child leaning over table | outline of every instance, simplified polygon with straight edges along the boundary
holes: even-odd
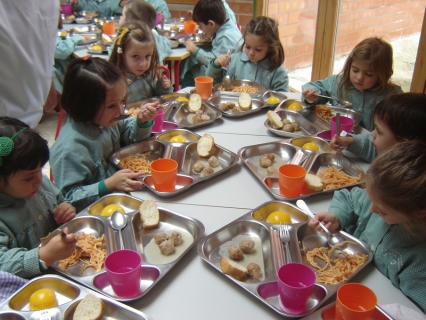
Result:
[[[415,140],[398,144],[374,160],[366,176],[366,189],[354,188],[350,191],[345,189],[335,192],[328,213],[319,213],[309,222],[309,226],[319,229],[318,221],[322,221],[331,232],[352,226],[356,226],[353,235],[366,243],[373,252],[375,266],[397,287],[408,297],[412,300],[425,312],[426,308],[426,201],[425,193],[426,187],[426,143]]]
[[[70,0],[70,3],[74,6],[72,6],[74,11],[99,11],[99,17],[109,17],[114,15],[118,15],[122,14],[123,7],[131,0],[101,0],[103,1],[95,0]]]
[[[226,20],[229,20],[236,25],[237,25],[237,22],[235,14],[229,6],[225,0],[222,0],[222,2],[225,8],[226,12]],[[193,12],[194,11],[191,10],[187,11],[187,18],[190,20],[192,20],[193,16]],[[197,1],[198,3],[198,0]]]
[[[215,84],[221,83],[227,71],[221,68],[226,66],[231,80],[247,79],[258,83],[271,90],[289,92],[289,81],[287,72],[282,65],[284,62],[284,50],[279,37],[278,24],[275,20],[268,17],[261,16],[251,20],[246,27],[243,37],[244,41],[238,52],[231,55],[221,55],[210,62],[207,70],[206,75],[213,78]]]
[[[171,17],[167,4],[164,0],[144,0],[153,6],[155,8],[156,12],[161,14],[164,20],[165,19],[170,19]],[[129,4],[131,1],[133,0],[129,0]]]
[[[41,238],[46,236],[61,224],[70,221],[76,214],[75,210],[70,204],[65,202],[60,192],[41,171],[50,156],[47,142],[35,131],[19,120],[6,117],[0,117],[0,255],[0,270],[26,279],[38,275],[54,262],[69,257],[73,252],[77,240],[73,234],[68,234],[68,228],[63,229],[67,236],[57,235],[42,247],[38,247]]]

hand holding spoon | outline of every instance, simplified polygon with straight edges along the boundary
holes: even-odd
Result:
[[[341,101],[335,98],[327,96],[321,95],[317,93],[315,93],[316,96],[330,99],[334,100],[338,103],[344,106],[345,107],[352,107],[353,104],[351,102],[347,101]]]

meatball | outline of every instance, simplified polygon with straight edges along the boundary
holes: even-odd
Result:
[[[208,114],[205,114],[201,115],[202,122],[203,121],[207,121],[211,119],[210,116],[206,115]]]
[[[210,166],[210,167],[214,168],[219,166],[219,164],[218,160],[215,156],[211,156],[208,160],[208,162]]]
[[[197,114],[196,113],[192,120],[193,123],[196,124],[194,123],[199,123],[203,121],[201,115]]]
[[[159,246],[161,253],[165,255],[169,255],[174,252],[174,242],[172,239],[168,239],[168,240],[163,241]]]
[[[294,129],[292,125],[290,124],[285,124],[283,127],[283,131],[290,132],[294,132]]]
[[[287,124],[291,124],[291,121],[287,119],[286,119],[282,120],[282,121],[284,125]]]
[[[267,153],[263,155],[265,156],[264,157],[268,158],[269,159],[273,162],[275,159],[275,155],[271,153]]]
[[[250,240],[244,240],[239,243],[239,245],[240,249],[245,253],[249,253],[253,252],[255,244],[254,241]]]
[[[231,102],[226,102],[226,105],[228,109],[232,109],[236,106],[235,103]]]
[[[243,253],[241,249],[234,246],[230,246],[228,249],[228,252],[231,259],[235,260],[239,260],[243,259]]]
[[[222,103],[219,104],[219,109],[222,111],[227,111],[228,109],[228,108],[227,104],[222,102]]]
[[[175,231],[174,231],[170,234],[169,239],[173,240],[175,246],[181,244],[182,242],[182,236],[179,232]]]
[[[198,115],[202,116],[204,114],[203,110],[200,109],[196,111],[195,114]]]
[[[157,244],[161,244],[164,241],[168,239],[168,238],[167,234],[163,232],[160,232],[154,235],[154,239]]]
[[[261,166],[261,167],[266,168],[270,167],[272,165],[272,161],[266,157],[264,156],[262,156],[259,161],[259,162]]]
[[[199,162],[197,162],[193,165],[192,170],[197,173],[200,173],[204,168],[204,167],[203,163],[202,163],[198,161]]]
[[[238,105],[234,105],[233,109],[232,107],[232,111],[233,113],[237,113],[241,112],[241,111]]]
[[[214,170],[209,166],[205,167],[202,171],[202,173],[205,177],[208,176],[212,175],[214,172]]]
[[[271,166],[267,168],[267,175],[272,176],[276,176],[278,175],[278,171],[275,167]]]
[[[300,127],[300,123],[296,121],[296,122],[291,123],[292,127],[293,125],[294,131],[299,131],[301,126]]]
[[[249,263],[247,266],[247,270],[250,276],[258,278],[259,277],[263,274],[262,273],[261,269],[259,265],[255,263]]]

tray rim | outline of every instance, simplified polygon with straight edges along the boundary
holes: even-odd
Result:
[[[252,101],[257,101],[261,103],[261,107],[254,109],[250,109],[246,111],[243,111],[236,113],[223,112],[211,102],[211,100],[222,96],[226,97],[227,96],[233,99],[237,98],[238,100],[238,96],[229,94],[227,93],[216,93],[207,99],[207,103],[213,108],[218,111],[221,112],[224,117],[231,118],[240,118],[254,114],[255,114],[261,111],[266,108],[271,107],[271,105],[267,105],[261,98],[255,97],[257,98],[252,98]],[[238,95],[240,94],[239,92]]]
[[[269,125],[270,122],[268,118],[265,120],[264,125],[268,130],[268,131],[277,136],[283,137],[286,138],[296,138],[306,136],[315,136],[320,132],[322,132],[316,125],[307,119],[301,114],[296,111],[286,110],[282,109],[278,111],[273,111],[277,113],[279,112],[283,112],[293,114],[298,114],[314,126],[317,131],[315,134],[309,135],[300,135],[289,132],[286,132],[282,130],[273,128],[273,127]],[[283,132],[283,134],[279,133],[277,132]]]

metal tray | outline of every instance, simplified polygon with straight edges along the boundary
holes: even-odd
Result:
[[[238,154],[241,159],[252,173],[276,199],[283,200],[293,200],[306,198],[316,194],[330,193],[343,188],[349,188],[363,183],[365,174],[364,170],[354,164],[347,158],[343,156],[343,171],[347,174],[353,176],[361,176],[360,183],[353,184],[340,188],[329,189],[317,192],[303,193],[299,196],[294,198],[287,198],[281,195],[279,189],[278,176],[268,176],[266,170],[259,165],[259,159],[266,153],[271,153],[275,154],[275,160],[273,166],[277,169],[282,165],[288,163],[298,164],[304,167],[308,173],[317,174],[323,170],[327,166],[337,166],[336,154],[332,150],[328,143],[324,140],[316,137],[303,137],[284,140],[271,142],[249,146],[239,149]],[[319,145],[320,151],[316,152],[302,149],[302,146],[309,141]]]
[[[318,134],[318,128],[299,113],[294,111],[289,111],[283,110],[276,112],[282,120],[287,119],[293,122],[299,122],[301,130],[294,132],[287,132],[281,129],[275,128],[270,122],[267,118],[264,123],[265,127],[272,133],[278,136],[289,138],[304,136],[310,136]]]
[[[32,293],[43,288],[48,288],[54,291],[57,299],[58,305],[55,309],[59,310],[62,319],[67,320],[72,320],[76,308],[80,301],[88,294],[94,295],[101,299],[105,305],[105,310],[103,319],[127,319],[131,320],[142,319],[149,320],[153,318],[144,313],[96,292],[73,282],[58,275],[44,275],[33,279],[27,283],[8,299],[0,305],[0,319],[19,320],[30,319],[32,314],[37,311],[29,310],[29,299]]]
[[[302,320],[334,320],[335,318],[335,303],[333,303],[328,305],[301,319]],[[376,306],[375,310],[370,320],[395,320],[391,316],[384,311],[381,307],[377,306]]]
[[[242,282],[223,274],[244,290],[251,294],[277,313],[288,318],[299,318],[311,313],[323,305],[337,290],[343,283],[328,285],[316,282],[315,287],[304,313],[296,315],[286,313],[280,309],[277,285],[277,279],[273,259],[269,228],[275,226],[266,222],[266,217],[271,213],[278,210],[286,211],[291,217],[292,221],[290,229],[291,240],[289,244],[291,256],[294,262],[301,262],[309,265],[304,255],[305,250],[311,250],[316,247],[327,246],[327,235],[307,226],[308,218],[293,204],[280,201],[270,201],[265,203],[204,238],[198,243],[197,250],[200,257],[222,274],[220,263],[222,256],[227,256],[227,248],[230,244],[237,245],[241,240],[250,239],[255,242],[255,252],[251,254],[245,254],[244,259],[238,262],[245,266],[250,262],[259,261],[262,272],[262,278],[250,278],[246,281]],[[351,253],[368,254],[368,258],[365,264],[346,281],[349,281],[372,261],[373,255],[366,244],[346,233],[342,232],[345,238],[356,243],[348,246],[346,250]]]
[[[151,175],[144,175],[142,178],[145,186],[151,191],[161,197],[170,197],[175,196],[186,191],[197,183],[213,179],[226,172],[234,166],[238,164],[239,160],[238,155],[216,144],[212,153],[218,159],[221,169],[209,176],[205,177],[192,171],[192,166],[198,161],[202,161],[206,162],[207,158],[201,158],[197,152],[197,145],[200,135],[196,134],[184,129],[174,129],[157,135],[155,141],[144,141],[128,146],[117,151],[110,155],[108,160],[121,169],[118,164],[121,159],[130,155],[151,151],[151,156],[146,159],[153,160],[160,158],[170,158],[178,161],[178,178],[175,191],[171,192],[160,192],[155,190]],[[184,143],[174,143],[169,141],[172,136],[182,136],[188,141]]]
[[[235,113],[230,110],[224,111],[220,111],[219,106],[222,103],[231,102],[238,105],[238,100],[240,93],[238,93],[238,96],[225,94],[215,95],[208,99],[208,103],[215,108],[221,112],[222,112],[223,116],[231,118],[238,118],[250,115],[256,113],[260,111],[264,108],[269,107],[262,100],[256,99],[252,99],[252,105],[250,109],[246,111],[242,111]]]
[[[103,44],[104,43],[94,43],[92,44],[87,46],[87,52],[93,54],[107,54],[108,52],[108,47]],[[92,46],[97,45],[101,47],[101,50],[94,50],[93,51]]]
[[[106,242],[106,249],[108,254],[120,249],[118,233],[110,227],[110,217],[100,215],[103,208],[111,204],[118,204],[124,209],[128,219],[128,223],[122,231],[123,240],[125,249],[135,250],[142,255],[142,272],[140,286],[140,292],[136,297],[124,298],[115,295],[109,282],[104,268],[97,274],[93,268],[86,269],[80,276],[82,262],[64,271],[58,269],[59,262],[54,263],[51,267],[61,274],[70,278],[75,281],[115,300],[126,302],[134,301],[141,298],[151,290],[167,273],[199,240],[203,236],[205,229],[203,224],[197,220],[160,207],[158,208],[160,213],[160,223],[158,227],[153,229],[143,229],[139,208],[142,200],[125,194],[113,193],[102,198],[78,214],[74,219],[63,225],[63,227],[68,227],[70,232],[75,233],[85,232],[99,237],[105,234]],[[153,239],[154,235],[159,232],[168,232],[173,230],[181,232],[184,239],[183,244],[176,247],[174,254],[163,257]],[[192,242],[184,240],[186,234],[189,238]]]
[[[287,100],[288,98],[285,94],[275,91],[271,90],[267,90],[262,96],[262,101],[267,105],[270,107],[276,106],[283,101]],[[279,102],[272,104],[271,104],[267,102],[268,98],[272,97],[272,96],[277,98],[279,101]]]
[[[249,85],[258,89],[258,93],[253,94],[249,94],[253,97],[261,99],[262,95],[267,91],[267,88],[255,82],[248,80],[231,80],[231,84],[232,86],[236,86]],[[221,82],[220,84],[216,84],[214,87],[214,91],[218,94],[226,93],[228,95],[238,96],[242,93],[238,92],[234,92],[230,91],[220,90],[218,89],[222,86]]]
[[[185,34],[177,39],[178,43],[181,45],[186,45],[186,41],[188,40],[192,40],[197,47],[203,47],[207,46],[211,44],[212,40],[211,38],[206,36],[202,33],[197,33],[195,34],[190,34],[192,35]]]

